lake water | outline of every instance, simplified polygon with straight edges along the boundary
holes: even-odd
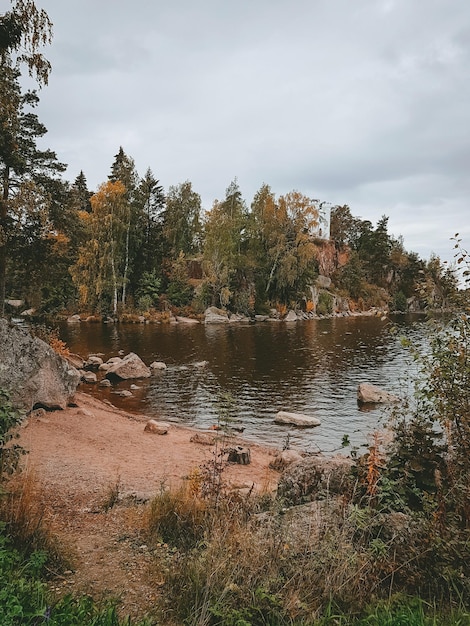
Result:
[[[384,418],[383,408],[364,410],[358,406],[356,396],[359,382],[370,382],[398,394],[403,391],[411,366],[409,356],[400,343],[400,335],[421,337],[419,318],[397,317],[392,320],[366,316],[315,320],[292,323],[266,323],[223,325],[134,325],[68,324],[61,327],[61,337],[73,351],[85,357],[91,353],[101,353],[105,360],[121,351],[137,353],[147,365],[156,360],[165,362],[168,369],[145,380],[119,382],[111,390],[83,384],[82,389],[131,412],[140,412],[159,419],[205,429],[216,423],[221,406],[221,395],[231,394],[231,418],[245,426],[243,436],[252,441],[282,447],[289,436],[292,447],[308,451],[331,451],[341,447],[342,436],[347,434],[353,446],[363,444]],[[319,417],[322,425],[310,430],[274,425],[273,420],[279,410],[303,413]],[[132,398],[121,398],[112,392],[130,388],[131,383],[139,386]],[[201,361],[209,362],[205,369],[194,366]]]

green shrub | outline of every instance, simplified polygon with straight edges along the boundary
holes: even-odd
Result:
[[[20,422],[23,416],[13,406],[10,400],[8,392],[0,389],[0,482],[5,475],[11,475],[16,469],[23,450],[20,446],[11,443],[13,439],[18,436],[14,429]]]
[[[333,297],[329,292],[325,291],[320,291],[318,298],[318,302],[316,308],[316,313],[319,315],[330,315],[333,311],[333,305],[334,301]]]

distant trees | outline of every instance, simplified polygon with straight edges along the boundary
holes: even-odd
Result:
[[[316,259],[317,249],[314,243],[312,234],[316,231],[319,221],[318,203],[295,190],[276,200],[269,186],[264,184],[255,195],[252,205],[250,232],[252,256],[258,258],[257,267],[257,282],[265,300],[288,302],[299,298],[306,285],[318,273]]]
[[[173,259],[177,258],[180,252],[190,256],[200,251],[202,230],[201,221],[201,196],[192,189],[191,181],[186,181],[178,185],[170,186],[166,199],[166,207],[163,213],[162,222],[163,236],[166,242],[168,255]]]

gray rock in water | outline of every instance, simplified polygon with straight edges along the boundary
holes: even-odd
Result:
[[[141,378],[147,378],[151,376],[151,370],[144,363],[136,353],[128,353],[121,361],[114,364],[110,367],[106,373],[106,378],[118,378],[123,380]]]
[[[284,321],[289,322],[293,322],[298,321],[299,318],[295,312],[296,311],[290,310],[284,319]]]
[[[177,322],[183,324],[196,325],[200,323],[199,320],[182,316],[177,316],[176,319]]]
[[[225,323],[229,323],[228,311],[214,307],[210,307],[204,312],[205,320],[205,324]]]
[[[305,428],[319,426],[321,422],[315,417],[297,413],[293,413],[284,411],[279,411],[274,419],[274,423],[281,425],[291,425]]]
[[[358,402],[362,404],[389,403],[398,402],[399,398],[385,391],[378,387],[368,383],[361,383],[358,387],[357,398]]]
[[[152,363],[151,362],[150,368],[155,371],[158,370],[163,370],[167,369],[167,367],[165,363],[160,361],[156,361]]]
[[[72,399],[80,380],[80,373],[41,339],[33,337],[24,329],[10,325],[5,319],[0,319],[0,387],[9,391],[14,405],[27,411],[31,410],[37,405],[52,409],[65,409],[67,405]]]
[[[87,370],[98,370],[101,365],[103,364],[103,360],[101,357],[94,355],[90,355],[83,365],[83,368]]]
[[[95,373],[90,371],[84,371],[84,372],[81,377],[82,381],[88,384],[93,384],[97,383],[97,377]]]

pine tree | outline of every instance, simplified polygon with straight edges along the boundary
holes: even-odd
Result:
[[[39,150],[36,141],[47,132],[31,109],[37,105],[39,99],[35,92],[22,92],[20,84],[21,64],[26,65],[30,74],[35,76],[39,86],[46,85],[51,66],[40,52],[40,47],[50,42],[52,34],[52,25],[46,13],[38,10],[32,0],[17,0],[11,10],[0,17],[0,314],[4,313],[7,256],[13,240],[18,234],[18,229],[26,233],[28,229],[33,236],[41,237],[47,221],[50,204],[51,190],[55,189],[54,176],[65,169],[64,165],[58,162],[55,153],[49,150]]]

